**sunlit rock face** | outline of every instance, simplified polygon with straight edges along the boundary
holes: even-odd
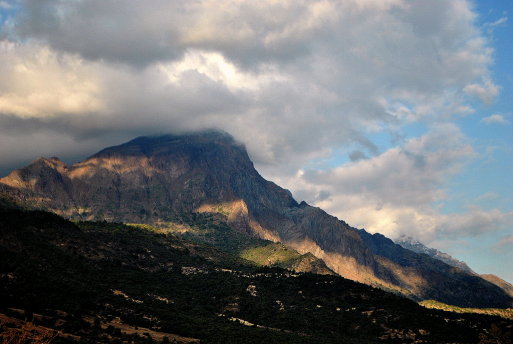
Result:
[[[220,213],[236,229],[247,234],[286,244],[303,254],[310,253],[323,260],[330,269],[347,278],[395,291],[416,299],[434,299],[447,303],[463,306],[512,307],[512,299],[499,287],[463,269],[448,265],[436,259],[405,249],[379,234],[372,235],[362,230],[357,230],[320,209],[294,200],[290,192],[263,178],[255,169],[244,147],[225,132],[207,131],[193,134],[140,137],[121,145],[104,149],[84,161],[68,166],[56,158],[41,158],[24,168],[16,170],[0,180],[0,190],[10,194],[32,207],[44,208],[74,219],[161,224],[177,218],[183,213],[202,212]]]

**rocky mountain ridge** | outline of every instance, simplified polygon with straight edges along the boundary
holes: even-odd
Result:
[[[371,235],[365,231],[357,230],[320,209],[294,200],[290,192],[261,177],[254,167],[244,147],[227,134],[213,131],[176,136],[141,137],[121,145],[107,148],[79,163],[68,166],[56,158],[41,159],[0,179],[0,189],[34,207],[47,209],[69,218],[84,220],[100,220],[163,225],[184,213],[214,213],[223,215],[231,226],[242,233],[285,244],[303,254],[310,253],[324,261],[328,267],[341,276],[357,281],[395,291],[416,299],[432,299],[461,306],[496,307],[512,307],[513,299],[497,286],[481,278],[432,258],[405,249],[379,234]]]
[[[442,261],[447,264],[461,269],[466,271],[470,273],[475,273],[465,262],[458,260],[446,253],[440,251],[436,249],[428,247],[419,241],[409,236],[402,235],[395,243],[405,248],[420,254],[425,254],[431,257]]]

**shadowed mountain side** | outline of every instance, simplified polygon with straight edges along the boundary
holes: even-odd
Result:
[[[472,299],[478,294],[481,298],[481,305],[489,304],[499,299],[505,300],[504,296],[506,293],[501,287],[482,278],[478,275],[461,268],[446,264],[438,259],[432,258],[424,254],[419,254],[404,248],[396,244],[391,240],[378,233],[372,235],[360,229],[361,236],[372,251],[379,256],[392,260],[399,266],[401,271],[408,271],[415,272],[430,283],[424,284],[422,290],[419,290],[422,299],[431,299],[440,300],[447,297],[450,299],[454,297]]]
[[[325,261],[329,268],[347,278],[397,291],[418,299],[428,298],[460,306],[491,307],[512,307],[513,299],[496,286],[482,279],[426,256],[407,251],[386,238],[374,237],[363,231],[359,231],[319,209],[294,200],[290,192],[261,177],[254,167],[244,147],[227,134],[213,131],[178,136],[140,137],[124,144],[105,149],[82,162],[68,166],[56,158],[46,159],[42,158],[0,180],[4,190],[36,207],[48,209],[70,218],[85,220],[101,219],[137,223],[163,224],[184,213],[202,212],[223,214],[233,227],[244,233],[288,245],[302,254],[309,252]]]
[[[491,274],[482,274],[484,275],[480,275],[480,277],[498,286],[502,289],[509,295],[513,298],[513,285],[510,283],[502,279],[495,275]]]

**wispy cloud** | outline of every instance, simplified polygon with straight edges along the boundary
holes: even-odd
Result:
[[[493,248],[497,251],[502,251],[506,249],[510,250],[509,249],[513,248],[513,235],[509,235],[504,237],[495,244]]]
[[[6,1],[0,1],[0,9],[12,9],[14,6],[11,4],[10,4]]]
[[[482,118],[481,121],[482,122],[486,124],[500,124],[505,125],[510,123],[505,117],[504,115],[498,114],[493,114],[489,116]]]
[[[488,192],[481,195],[476,198],[476,201],[481,201],[494,200],[500,198],[500,196],[496,193],[492,192]]]
[[[489,32],[487,33],[492,33],[496,27],[504,26],[508,21],[509,20],[508,17],[504,16],[500,18],[492,22],[486,23],[484,24],[484,28]]]

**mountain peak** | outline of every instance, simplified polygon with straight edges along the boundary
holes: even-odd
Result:
[[[232,136],[224,131],[211,129],[213,130],[207,130],[195,132],[191,132],[180,134],[168,134],[149,136],[140,136],[123,144],[106,148],[100,151],[89,158],[109,157],[114,156],[123,155],[127,156],[132,155],[139,155],[148,156],[161,153],[172,148],[176,148],[177,145],[199,145],[203,144],[214,145],[229,145],[243,147],[243,145],[236,142]]]
[[[202,132],[144,137],[139,137],[120,145],[107,148],[72,166],[66,166],[57,159],[45,159],[17,171],[18,179],[0,179],[0,191],[4,187],[9,194],[14,191],[33,204],[73,219],[155,224],[163,224],[203,212],[225,217],[229,225],[241,233],[282,243],[303,254],[311,253],[322,260],[337,274],[357,281],[398,291],[417,299],[436,299],[441,302],[463,306],[511,306],[513,300],[492,284],[467,271],[456,269],[439,260],[404,249],[382,235],[372,235],[352,228],[348,224],[305,202],[297,204],[290,192],[265,179],[256,171],[244,147],[225,132],[209,130]],[[478,294],[474,290],[487,290]]]

